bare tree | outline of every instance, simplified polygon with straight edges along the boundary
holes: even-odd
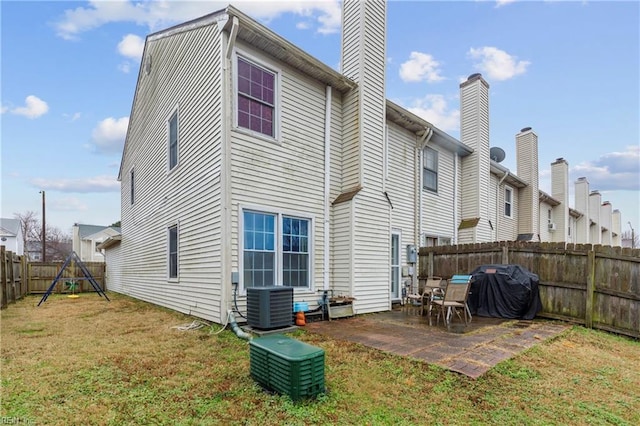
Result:
[[[48,225],[46,231],[46,238],[45,251],[47,256],[47,260],[54,261],[58,261],[65,260],[72,250],[72,239],[70,235],[65,233],[55,226]],[[42,244],[42,225],[39,219],[38,214],[32,211],[28,211],[23,213],[15,213],[14,217],[20,221],[22,229],[25,252],[27,249],[27,242],[38,242]]]
[[[19,219],[22,231],[23,242],[23,246],[26,253],[27,247],[27,241],[41,241],[41,233],[38,233],[41,228],[39,225],[38,215],[33,211],[27,211],[23,213],[14,213],[14,218]]]

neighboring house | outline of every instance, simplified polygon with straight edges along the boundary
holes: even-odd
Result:
[[[10,251],[18,255],[24,255],[24,241],[21,223],[19,219],[0,218],[0,245],[5,247],[7,251]]]
[[[34,262],[42,262],[42,245],[40,241],[26,241],[26,250],[29,261]]]
[[[123,237],[119,234],[108,238],[97,246],[104,254],[105,264],[106,262],[105,277],[105,289],[122,293],[126,292],[122,285],[123,280],[121,276],[122,270],[122,258],[120,250],[120,243]]]
[[[82,261],[100,262],[104,262],[105,258],[102,252],[97,246],[109,238],[120,234],[120,227],[102,226],[78,224],[77,223],[72,226],[72,248]]]
[[[401,299],[403,284],[416,281],[416,246],[519,239],[540,240],[540,195],[537,172],[537,135],[529,128],[517,134],[518,168],[517,176],[489,156],[488,83],[477,73],[461,84],[461,141],[385,98],[386,3],[343,1],[342,74],[322,63],[231,6],[195,20],[147,36],[120,169],[122,236],[105,238],[98,248],[105,249],[110,277],[108,288],[163,306],[221,323],[234,305],[246,310],[246,288],[279,285],[294,287],[294,299],[315,303],[325,290],[336,296],[352,296],[356,313],[383,311]]]

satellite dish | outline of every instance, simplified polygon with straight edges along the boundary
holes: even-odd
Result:
[[[506,155],[504,150],[498,147],[493,147],[491,148],[490,149],[490,158],[494,161],[499,163],[503,161],[505,159],[505,155]]]

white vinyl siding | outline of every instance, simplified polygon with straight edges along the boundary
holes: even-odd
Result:
[[[122,170],[136,169],[136,185],[135,204],[131,206],[129,190],[122,191],[122,230],[121,255],[127,261],[122,264],[122,291],[131,296],[179,311],[222,323],[226,316],[226,308],[221,307],[220,244],[221,234],[220,176],[221,166],[221,49],[220,34],[215,24],[157,37],[151,36],[146,41],[145,55],[153,55],[153,65],[149,73],[141,72],[137,85],[123,159]],[[179,271],[180,286],[169,282],[167,270],[167,225],[180,222]],[[168,174],[168,120],[179,105],[179,166]]]
[[[122,264],[121,243],[115,243],[115,244],[106,249],[105,250],[105,264],[106,282],[105,286],[107,291],[114,291],[120,293],[124,293],[122,286],[122,274],[121,270]]]
[[[458,224],[454,224],[454,196],[456,193],[454,186],[454,153],[445,149],[440,146],[431,144],[431,147],[438,152],[439,173],[438,174],[439,188],[437,193],[429,191],[422,191],[422,224],[421,228],[426,234],[452,238]]]
[[[308,290],[296,288],[296,296],[316,291],[323,281],[323,269],[312,265],[323,265],[324,181],[324,155],[325,85],[318,82],[281,63],[270,61],[238,40],[239,48],[268,68],[280,70],[281,144],[265,144],[260,137],[243,131],[231,132],[231,154],[233,161],[231,166],[232,220],[231,237],[232,270],[241,271],[241,242],[238,238],[240,230],[241,207],[257,211],[312,219],[310,233],[314,236],[310,248],[310,274]],[[239,301],[240,306],[244,304],[244,299]]]
[[[387,128],[388,152],[388,179],[386,183],[386,189],[393,204],[391,212],[391,228],[402,233],[403,244],[418,244],[414,241],[416,214],[415,206],[416,194],[416,188],[419,182],[415,182],[419,175],[419,161],[416,157],[416,151],[415,147],[416,135],[392,123],[388,123]],[[406,262],[406,251],[400,250],[401,262]]]

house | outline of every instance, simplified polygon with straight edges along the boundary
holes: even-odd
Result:
[[[384,311],[401,299],[404,286],[416,284],[416,246],[521,239],[540,240],[540,195],[537,171],[537,135],[529,127],[516,134],[518,174],[511,172],[490,156],[488,124],[488,83],[477,73],[461,84],[461,141],[385,98],[386,2],[346,0],[343,4],[342,72],[335,71],[231,6],[208,15],[149,35],[146,39],[119,174],[121,185],[121,238],[111,234],[98,245],[114,262],[106,288],[222,324],[233,307],[246,311],[246,288],[278,285],[293,287],[295,300],[316,303],[325,290],[335,296],[353,296],[356,313]],[[548,205],[553,209],[562,204],[556,199]]]
[[[102,252],[97,246],[109,238],[120,234],[120,228],[112,226],[101,226],[81,224],[75,223],[72,228],[72,248],[82,261],[99,262],[104,262],[105,258]]]
[[[4,218],[0,218],[0,245],[5,247],[5,249],[19,255],[24,255],[24,241],[21,223],[19,219]]]

